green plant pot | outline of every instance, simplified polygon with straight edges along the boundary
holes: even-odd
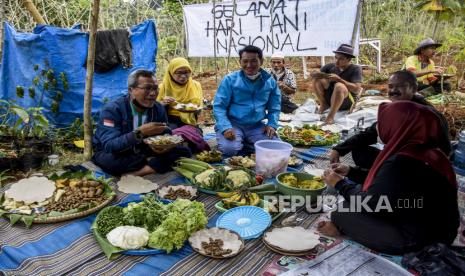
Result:
[[[307,173],[297,172],[289,172],[280,174],[276,177],[277,183],[277,191],[284,195],[310,197],[312,203],[316,202],[317,196],[321,195],[326,188],[326,184],[323,188],[313,190],[307,189],[303,189],[291,187],[281,182],[281,179],[287,175],[292,174],[297,177],[298,181],[311,180],[315,177],[312,175]]]

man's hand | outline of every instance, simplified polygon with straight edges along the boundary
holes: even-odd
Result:
[[[331,164],[330,168],[335,172],[343,176],[347,176],[349,174],[350,168],[349,166],[344,164],[338,163],[333,163],[335,164]]]
[[[284,90],[286,86],[283,81],[278,81],[277,83],[279,88],[282,90]]]
[[[335,74],[329,74],[331,75],[327,78],[331,81],[337,82],[341,82],[342,80],[342,79],[339,75]]]
[[[155,122],[152,122],[141,125],[139,128],[140,131],[143,136],[146,137],[158,135],[164,132],[168,128],[165,123]]]
[[[440,75],[444,73],[444,68],[442,67],[435,67],[435,71],[434,69],[433,73]]]
[[[339,159],[340,155],[336,150],[331,150],[328,155],[328,156],[330,160],[330,164],[337,163],[339,163]]]
[[[269,126],[265,126],[263,130],[263,131],[266,135],[268,138],[272,138],[276,133],[275,129],[273,127]]]
[[[323,175],[323,179],[326,184],[332,187],[336,187],[335,186],[338,182],[344,178],[343,176],[337,173],[333,170],[332,169],[328,169],[324,171]]]
[[[225,130],[223,133],[224,137],[229,140],[235,140],[236,137],[235,132],[233,128],[232,128]]]

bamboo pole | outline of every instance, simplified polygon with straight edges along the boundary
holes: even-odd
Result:
[[[229,31],[229,36],[228,51],[228,55],[227,59],[226,64],[227,73],[230,73],[229,68],[229,64],[231,52],[231,48],[233,32],[233,28],[235,27],[234,18],[235,20],[236,6],[236,0],[233,0],[233,7],[230,30]]]
[[[96,35],[98,24],[99,10],[100,4],[100,0],[94,0],[92,9],[90,30],[89,35],[88,51],[87,56],[87,66],[86,79],[84,101],[84,156],[86,160],[90,160],[92,156],[92,132],[93,134],[92,125],[92,95],[93,77],[94,71],[95,53]]]
[[[37,9],[32,0],[22,0],[23,2],[24,7],[27,9],[32,16],[34,20],[37,24],[46,24],[46,22]]]
[[[216,22],[216,17],[214,12],[212,12],[213,16],[213,22],[214,26],[213,30],[214,38],[214,56],[215,74],[215,82],[217,86],[218,84],[218,72],[217,53],[217,43]],[[216,7],[216,0],[213,0],[213,11]]]

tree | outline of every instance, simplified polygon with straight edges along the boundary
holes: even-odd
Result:
[[[436,35],[438,26],[440,21],[447,21],[451,19],[456,15],[464,12],[464,8],[463,4],[461,0],[417,0],[416,8],[426,12],[430,12],[435,14],[435,23],[432,36],[433,40]]]

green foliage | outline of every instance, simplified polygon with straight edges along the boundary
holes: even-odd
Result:
[[[36,89],[41,92],[38,102],[37,106],[40,107],[42,106],[44,94],[53,99],[49,109],[54,113],[58,113],[60,103],[63,99],[63,92],[66,92],[69,88],[68,82],[65,73],[63,72],[58,73],[58,79],[54,70],[50,68],[47,60],[44,60],[43,68],[37,64],[34,65],[34,69],[37,73],[32,82],[33,86],[29,87],[29,97],[34,98],[36,94]],[[59,87],[61,83],[62,87]]]
[[[29,137],[44,137],[48,131],[49,123],[48,121],[42,113],[43,108],[37,107],[24,108],[18,105],[2,100],[0,100],[0,122],[0,135],[10,135],[22,139]]]
[[[6,173],[10,170],[5,170],[0,172],[0,187],[2,187],[5,181],[9,179],[13,179],[14,177],[6,175],[8,174]]]

